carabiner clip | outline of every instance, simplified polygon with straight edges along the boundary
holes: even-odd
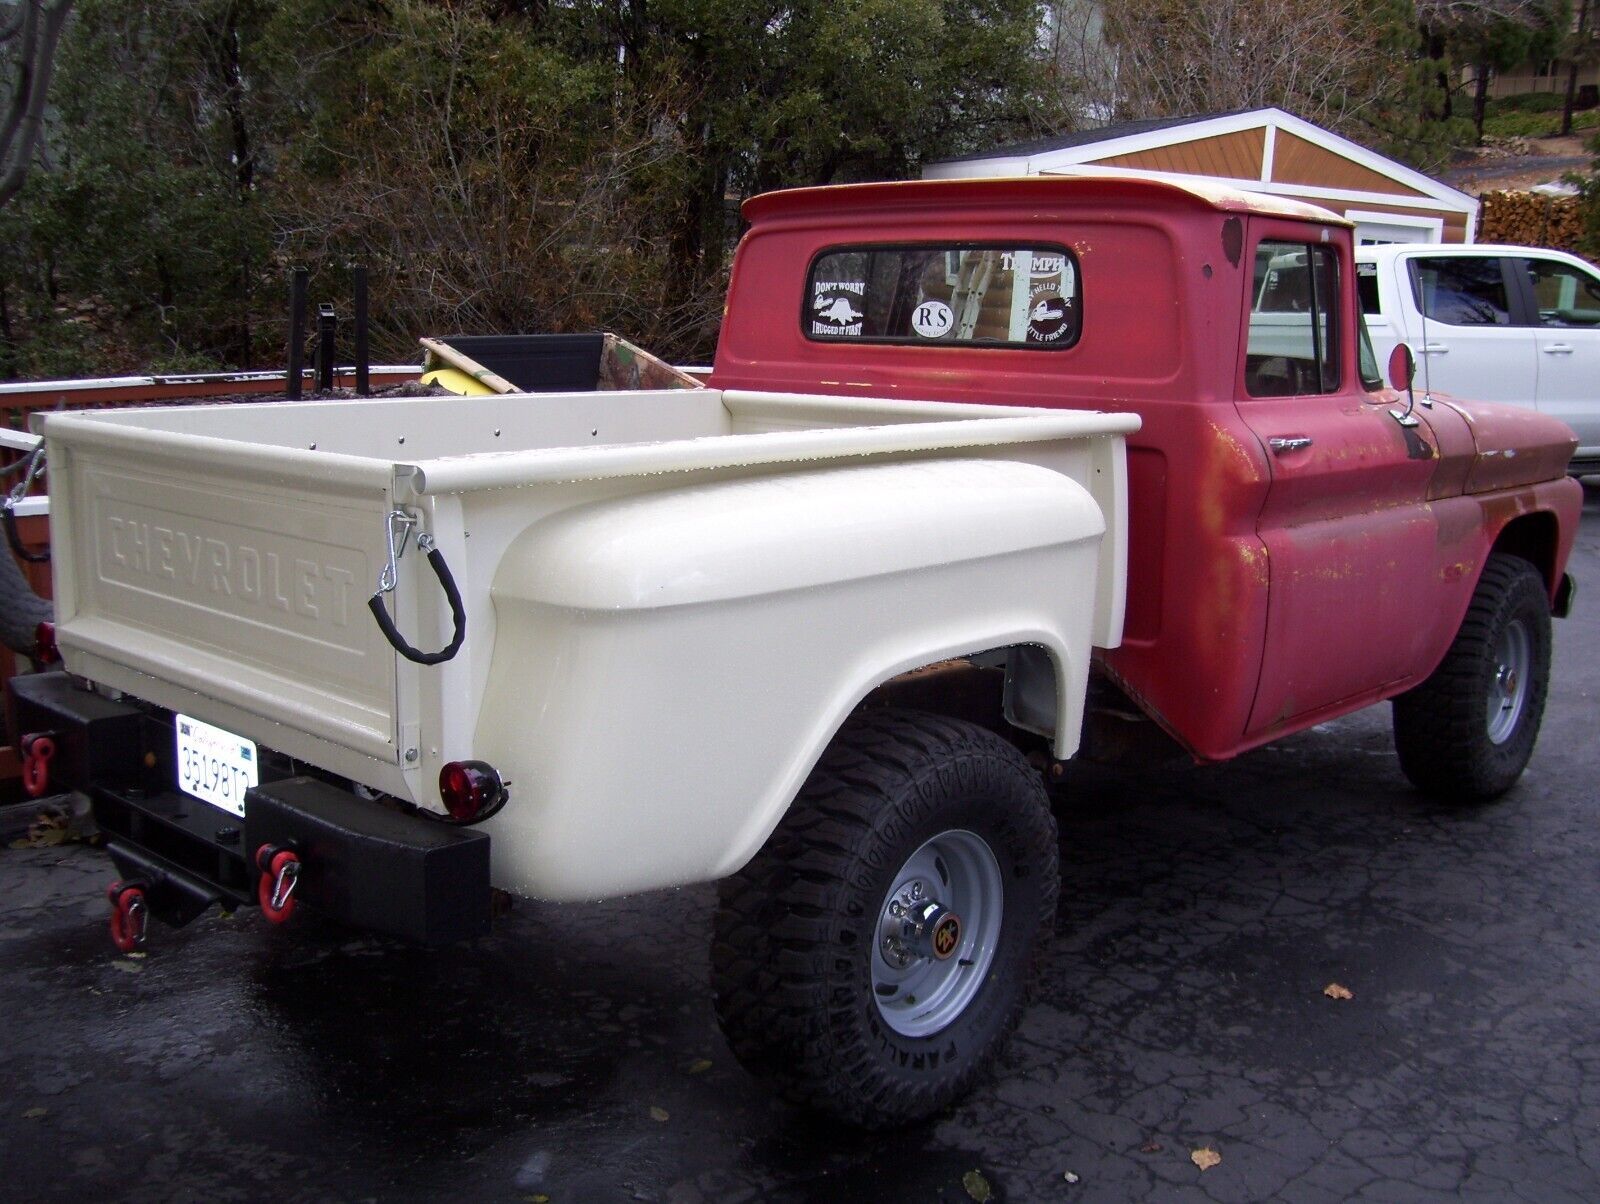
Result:
[[[403,510],[396,509],[387,516],[386,525],[388,560],[380,574],[377,591],[379,595],[393,592],[396,587],[398,578],[398,562],[404,554],[412,529],[419,525],[419,520]]]

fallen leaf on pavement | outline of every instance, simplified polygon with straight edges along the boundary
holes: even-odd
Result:
[[[666,1109],[656,1106],[652,1106],[649,1111],[651,1118],[658,1122],[665,1122],[670,1119],[670,1114]]]
[[[688,1074],[700,1074],[710,1069],[714,1063],[707,1059],[699,1059],[692,1063],[688,1068]]]
[[[1353,999],[1353,993],[1347,988],[1337,983],[1330,983],[1324,988],[1323,993],[1327,997],[1339,1000],[1348,1000]]]
[[[25,1119],[37,1119],[42,1118],[47,1115],[47,1108],[37,1106],[28,1109],[22,1114]]]
[[[1210,1169],[1220,1164],[1222,1160],[1221,1155],[1216,1151],[1207,1147],[1202,1147],[1191,1152],[1190,1156],[1191,1160],[1202,1172]]]
[[[963,1177],[962,1182],[968,1195],[975,1201],[986,1202],[992,1200],[992,1191],[986,1179],[977,1170],[967,1172]]]

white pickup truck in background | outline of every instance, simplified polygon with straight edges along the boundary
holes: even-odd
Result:
[[[1396,244],[1358,247],[1356,254],[1359,292],[1367,326],[1380,364],[1399,341],[1409,343],[1418,360],[1418,381],[1427,389],[1466,399],[1527,405],[1570,425],[1580,441],[1571,466],[1573,473],[1600,471],[1600,270],[1573,255],[1539,248],[1497,245]]]

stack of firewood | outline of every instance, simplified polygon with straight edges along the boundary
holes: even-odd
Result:
[[[1575,251],[1583,232],[1582,218],[1576,197],[1554,197],[1528,191],[1491,191],[1482,194],[1477,239],[1482,242],[1518,244],[1570,251]]]

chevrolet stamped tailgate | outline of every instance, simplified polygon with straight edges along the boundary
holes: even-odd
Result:
[[[364,606],[386,557],[385,517],[393,507],[397,466],[377,459],[323,454],[173,432],[123,427],[86,416],[56,415],[45,422],[50,468],[59,643],[69,670],[179,710],[195,709],[290,752],[325,743],[392,764],[399,726],[396,657]]]

